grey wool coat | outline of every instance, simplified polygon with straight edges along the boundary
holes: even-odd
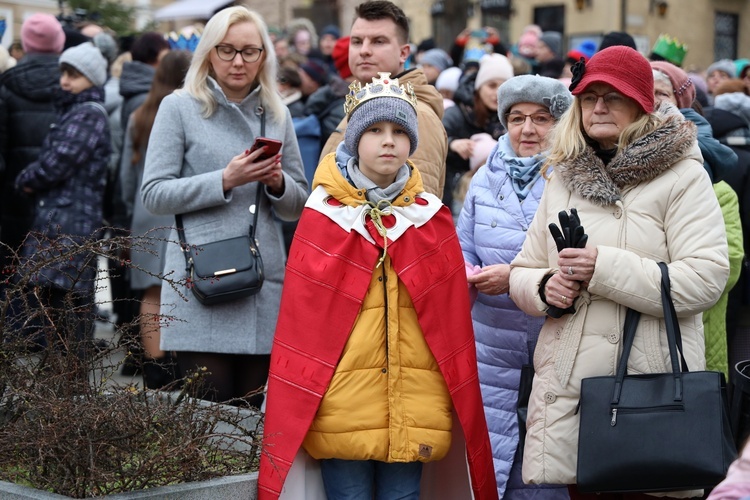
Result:
[[[253,182],[224,193],[222,186],[222,171],[233,157],[250,148],[255,138],[260,135],[261,121],[256,112],[260,105],[258,87],[239,104],[229,102],[214,80],[208,79],[218,103],[216,110],[209,118],[203,118],[200,103],[184,91],[167,96],[160,105],[149,141],[141,191],[144,206],[155,214],[164,215],[182,213],[187,243],[197,245],[247,234],[251,218],[249,208],[255,201],[257,183]],[[162,314],[169,318],[161,331],[161,347],[165,350],[249,354],[270,354],[279,307],[286,258],[280,227],[273,215],[283,220],[296,220],[300,215],[308,195],[308,188],[291,118],[285,107],[285,116],[275,116],[266,108],[265,136],[283,141],[282,165],[286,191],[277,199],[263,187],[256,236],[264,263],[265,281],[258,295],[222,304],[204,307],[185,286],[185,261],[179,246],[176,231],[172,230],[165,258],[165,275],[181,282],[176,290],[166,282],[162,287]]]

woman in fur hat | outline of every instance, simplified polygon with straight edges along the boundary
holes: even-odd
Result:
[[[682,353],[691,371],[705,369],[704,342],[701,314],[718,300],[729,277],[727,242],[721,211],[703,166],[696,139],[696,127],[668,103],[655,106],[652,68],[644,57],[631,48],[616,45],[595,54],[588,63],[576,65],[571,87],[575,100],[552,133],[548,161],[553,170],[520,254],[511,262],[510,293],[516,304],[526,313],[544,317],[552,306],[567,313],[558,318],[547,317],[540,333],[534,359],[536,373],[529,403],[523,470],[524,482],[568,484],[571,498],[623,499],[646,498],[643,494],[581,495],[576,486],[579,416],[576,410],[581,394],[581,378],[613,375],[621,350],[625,314],[628,308],[642,313],[627,369],[631,373],[671,372],[662,308],[659,261],[668,264],[672,295],[682,334]],[[558,222],[558,212],[576,208],[589,241],[584,248],[565,248],[559,251],[547,225]],[[666,494],[677,497],[701,496],[701,490]]]
[[[477,268],[477,273],[468,277],[470,286],[478,292],[472,315],[477,347],[479,373],[485,414],[490,432],[499,497],[506,499],[534,497],[539,500],[568,499],[566,489],[524,485],[521,479],[521,461],[516,453],[520,439],[515,410],[519,399],[519,375],[523,366],[531,364],[535,343],[544,319],[525,314],[515,306],[508,294],[510,263],[520,250],[544,189],[545,181],[543,172],[550,131],[572,102],[572,96],[566,87],[556,79],[534,75],[521,75],[510,79],[499,87],[497,94],[497,116],[509,133],[502,135],[488,156],[486,165],[479,169],[472,179],[458,222],[457,230],[466,263]]]

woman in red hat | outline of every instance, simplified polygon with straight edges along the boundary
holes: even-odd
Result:
[[[577,410],[582,378],[613,375],[621,352],[624,318],[628,307],[642,313],[628,365],[629,373],[667,372],[669,357],[661,302],[659,261],[668,263],[672,294],[682,334],[683,354],[691,371],[705,369],[704,340],[700,314],[718,300],[729,276],[727,242],[721,211],[701,161],[694,123],[685,120],[674,105],[654,105],[654,85],[651,65],[641,54],[626,46],[613,46],[595,54],[588,63],[575,65],[571,87],[575,100],[552,133],[548,162],[554,168],[522,249],[511,265],[510,296],[528,314],[543,316],[553,307],[567,312],[557,319],[548,316],[540,333],[534,360],[536,374],[528,409],[527,434],[523,460],[523,480],[528,483],[568,484],[571,498],[621,499],[646,498],[642,493],[589,495],[581,494],[576,487],[579,416]],[[558,213],[575,207],[589,240],[584,248],[565,248],[559,251],[547,225],[558,222]],[[666,494],[681,497],[701,496],[701,490]]]

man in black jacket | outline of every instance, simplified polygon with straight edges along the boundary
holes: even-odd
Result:
[[[38,13],[28,18],[23,24],[21,30],[21,39],[25,55],[17,65],[0,75],[0,154],[4,161],[5,167],[1,174],[0,219],[0,270],[12,263],[14,252],[19,249],[31,226],[33,214],[33,208],[31,199],[17,192],[13,187],[17,174],[37,158],[45,136],[57,117],[53,102],[53,94],[59,86],[60,74],[58,60],[64,46],[65,38],[62,26],[53,15]]]

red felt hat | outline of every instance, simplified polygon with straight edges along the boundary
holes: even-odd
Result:
[[[350,37],[346,36],[338,39],[332,52],[332,57],[334,61],[334,64],[341,78],[346,79],[353,75],[349,67],[348,54],[349,53]]]
[[[585,65],[585,71],[582,78],[571,92],[577,96],[583,92],[594,83],[602,83],[610,85],[622,94],[635,101],[644,112],[651,113],[654,108],[654,85],[652,69],[648,60],[636,50],[626,46],[612,46],[596,53]]]

